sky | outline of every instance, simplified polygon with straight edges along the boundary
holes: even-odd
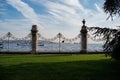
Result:
[[[104,0],[0,0],[0,37],[8,32],[14,33],[13,34],[18,37],[23,37],[30,33],[32,25],[37,25],[40,34],[48,38],[51,38],[58,34],[59,32],[63,34],[65,37],[72,38],[79,34],[80,32],[81,27],[83,24],[82,25],[82,20],[85,19],[86,21],[86,26],[91,27],[104,27],[115,28],[116,26],[120,26],[120,22],[119,24],[120,18],[116,17],[115,16],[113,21],[110,20],[112,19],[106,20],[108,16],[105,12],[104,14],[103,6]]]

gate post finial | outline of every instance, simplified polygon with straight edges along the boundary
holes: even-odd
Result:
[[[85,22],[86,22],[84,18],[82,22],[83,24],[83,26],[85,26]]]
[[[85,25],[85,21],[86,22],[84,18],[82,22],[83,24],[83,25],[80,32],[81,32],[81,51],[79,52],[83,53],[87,53],[87,29]]]
[[[36,54],[37,52],[38,39],[38,32],[37,25],[32,25],[31,33],[32,35],[32,53]]]

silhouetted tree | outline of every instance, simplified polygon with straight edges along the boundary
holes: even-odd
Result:
[[[118,29],[103,28],[97,27],[92,27],[88,29],[90,30],[94,30],[95,32],[94,31],[95,37],[98,36],[102,36],[105,41],[104,47],[103,45],[104,51],[110,52],[109,51],[113,53],[109,54],[109,55],[113,56],[111,57],[117,60],[120,60],[120,30]],[[103,6],[105,13],[109,14],[108,18],[111,18],[109,17],[114,18],[112,17],[117,15],[120,16],[120,0],[105,0],[104,7]]]
[[[91,31],[94,31],[93,35],[96,35],[93,37],[96,37],[101,36],[104,41],[105,39],[105,42],[103,46],[105,52],[113,52],[110,54],[111,53],[107,54],[106,53],[104,54],[109,55],[113,58],[117,60],[120,60],[120,31],[116,29],[105,28],[95,27],[94,27],[87,28]]]
[[[114,15],[119,15],[120,17],[120,0],[105,0],[104,7],[105,14],[106,13],[110,14],[109,15],[108,19],[110,16],[112,19]]]

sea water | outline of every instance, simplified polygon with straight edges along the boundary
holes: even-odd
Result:
[[[39,43],[38,46],[38,51],[45,52],[59,52],[57,51],[66,52],[79,52],[81,49],[81,44],[79,43],[59,43],[49,42],[45,42],[43,43]],[[11,42],[7,43],[9,42],[3,42],[0,48],[0,51],[31,51],[31,43],[27,42],[28,43],[23,43]],[[99,51],[103,51],[103,46],[102,48],[103,44],[88,44],[87,47],[88,51],[95,51],[95,52]]]

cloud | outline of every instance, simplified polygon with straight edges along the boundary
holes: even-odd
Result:
[[[31,25],[33,24],[30,24],[28,19],[5,19],[4,21],[0,20],[0,31],[1,29],[0,34],[2,34],[2,36],[6,34],[7,32],[11,32],[13,34],[17,37],[23,37],[27,35],[29,33],[30,33],[31,28],[32,26]],[[0,37],[1,37],[1,36],[0,35]]]
[[[4,5],[4,1],[1,1],[0,4],[0,15],[5,14],[6,9],[4,7],[5,3]]]
[[[107,27],[111,26],[111,27],[115,26],[115,25],[118,21],[114,24],[110,20],[106,21],[107,16],[104,12],[102,8],[102,5],[97,2],[92,4],[93,3],[88,3],[86,4],[90,6],[90,8],[85,8],[87,7],[83,6],[82,2],[79,0],[44,0],[46,1],[42,0],[30,0],[39,5],[41,5],[45,7],[45,11],[49,14],[45,15],[47,14],[39,14],[39,20],[45,28],[46,29],[42,31],[42,32],[47,35],[46,32],[49,33],[47,32],[51,33],[48,35],[53,35],[58,33],[56,32],[61,32],[67,36],[70,37],[72,37],[79,33],[80,29],[82,25],[82,20],[85,19],[86,19],[86,25],[92,27],[92,26]],[[83,2],[87,2],[90,0],[86,0]]]
[[[64,34],[67,37],[71,37],[71,38],[75,36],[80,33],[80,31],[82,24],[82,20],[85,19],[86,19],[86,25],[89,26],[97,26],[101,27],[114,26],[119,25],[119,19],[115,19],[116,22],[111,22],[110,20],[106,21],[107,15],[103,12],[102,7],[102,6],[97,3],[90,4],[88,3],[86,4],[90,6],[90,7],[90,8],[86,8],[80,1],[81,0],[28,0],[33,2],[31,4],[23,2],[22,0],[7,0],[7,3],[14,7],[14,8],[22,14],[25,18],[26,19],[16,20],[18,19],[6,20],[4,22],[0,23],[0,25],[6,26],[15,27],[11,29],[11,31],[15,29],[17,32],[17,28],[20,27],[21,31],[23,30],[23,33],[27,33],[25,31],[26,29],[28,33],[31,28],[32,24],[38,24],[36,25],[40,26],[40,29],[39,32],[47,37],[51,37],[55,35],[60,32]],[[29,6],[29,5],[33,5],[32,4],[35,4],[38,6],[35,8],[39,8],[40,6],[44,7],[45,14],[40,14],[38,11],[37,14],[34,10],[35,6],[34,8]],[[89,2],[87,1],[89,0],[85,0],[85,2]],[[26,27],[26,28],[23,27],[27,26]],[[41,28],[41,27],[45,27],[43,28]],[[93,7],[94,7],[94,9],[92,8]],[[28,22],[30,21],[31,23]],[[5,29],[7,29],[6,27]],[[28,26],[30,27],[27,27]]]
[[[7,0],[7,3],[14,7],[16,9],[20,12],[21,12],[21,13],[25,18],[30,20],[32,24],[36,24],[40,26],[40,23],[39,23],[37,14],[34,12],[33,8],[32,8],[26,3],[21,0]]]

